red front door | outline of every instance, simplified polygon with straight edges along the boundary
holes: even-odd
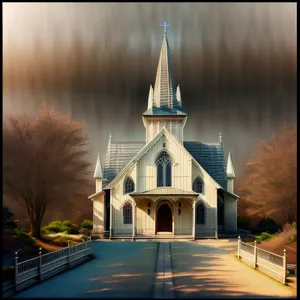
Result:
[[[159,207],[157,216],[158,218],[158,222],[157,231],[160,232],[172,232],[172,213],[170,207],[166,204],[164,204]]]

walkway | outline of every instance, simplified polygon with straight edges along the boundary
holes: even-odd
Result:
[[[176,298],[237,297],[296,297],[296,291],[290,287],[285,286],[275,280],[244,264],[237,260],[232,253],[236,250],[236,239],[227,241],[219,240],[203,241],[199,240],[194,243],[190,242],[182,243],[175,242],[171,244],[171,250],[173,265],[173,274],[176,293]]]
[[[96,258],[75,268],[47,280],[40,284],[19,293],[17,298],[119,298],[150,298],[154,297],[169,298],[248,297],[296,297],[296,289],[288,287],[240,262],[232,254],[236,251],[237,241],[233,240],[213,240],[183,241],[161,240],[159,244],[159,250],[157,254],[157,242],[137,242],[103,241],[93,242],[93,252]],[[173,293],[173,284],[175,289]]]
[[[17,298],[90,298],[148,298],[152,297],[153,287],[153,282],[155,275],[155,265],[157,253],[157,243],[153,242],[137,243],[132,242],[102,241],[93,242],[92,250],[96,257],[90,261],[47,280],[39,284],[17,294]]]
[[[159,249],[157,258],[156,271],[156,275],[154,289],[154,293],[153,298],[175,298],[173,281],[172,270],[171,258],[170,251],[170,243],[166,242],[159,243]]]

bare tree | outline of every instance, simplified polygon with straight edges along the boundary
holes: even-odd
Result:
[[[88,179],[90,164],[84,159],[87,152],[87,139],[85,135],[81,124],[73,121],[70,116],[63,116],[48,108],[44,105],[36,119],[30,119],[27,115],[17,116],[9,116],[4,120],[3,133],[3,182],[4,194],[22,205],[27,211],[31,224],[31,230],[32,236],[39,238],[41,223],[46,211],[64,205],[71,205],[72,198],[81,195],[84,187],[90,182]]]
[[[247,175],[244,180],[239,189],[249,207],[254,207],[261,210],[266,215],[276,211],[280,211],[281,218],[280,223],[292,222],[297,220],[297,192],[296,165],[297,139],[296,126],[284,124],[280,133],[275,135],[269,140],[260,144],[254,151],[250,160],[246,165],[246,169]]]

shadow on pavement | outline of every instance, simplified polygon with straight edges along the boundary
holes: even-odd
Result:
[[[182,243],[172,242],[171,247],[173,270],[173,275],[176,298],[231,298],[235,297],[242,298],[282,298],[280,297],[267,296],[259,295],[255,295],[255,291],[246,292],[241,290],[238,284],[232,283],[230,279],[235,271],[225,267],[220,258],[220,255],[233,253],[233,248],[230,246],[219,249],[217,243],[212,243],[212,246],[202,243],[185,243],[184,247]]]

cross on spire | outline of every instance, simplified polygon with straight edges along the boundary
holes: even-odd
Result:
[[[169,25],[164,21],[164,23],[159,26],[164,28],[164,34],[166,34],[168,26],[169,27],[171,26]]]

